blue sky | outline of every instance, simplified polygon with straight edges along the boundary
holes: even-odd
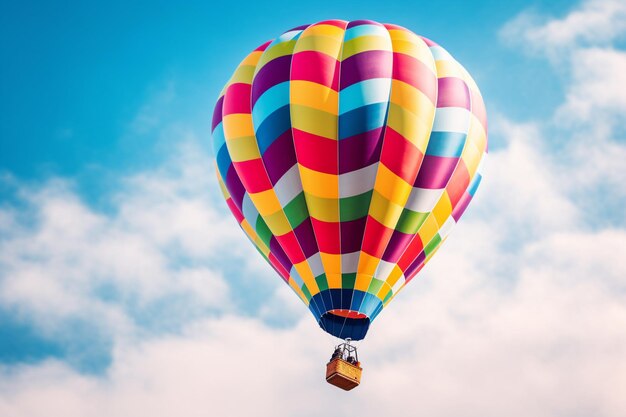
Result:
[[[419,404],[425,415],[589,415],[622,417],[626,402],[617,387],[626,385],[626,280],[626,215],[626,139],[626,5],[617,0],[523,1],[504,2],[288,2],[188,2],[183,6],[168,2],[3,2],[0,11],[0,416],[37,416],[55,409],[57,415],[202,415],[209,406],[216,415],[317,415],[350,410],[365,414],[411,415]],[[209,118],[216,97],[238,61],[256,46],[292,27],[329,18],[368,19],[399,24],[440,43],[472,73],[484,96],[490,123],[490,156],[484,182],[465,218],[427,268],[378,320],[360,353],[367,362],[364,384],[348,400],[324,386],[321,367],[334,341],[319,330],[307,311],[256,254],[230,218],[213,179]],[[236,381],[229,370],[248,373],[247,382]],[[278,405],[271,401],[287,390],[292,394]],[[302,409],[314,396],[327,400]],[[243,391],[251,401],[232,404]],[[219,376],[223,385],[206,378],[208,373]],[[283,359],[281,348],[298,358]],[[331,410],[327,404],[340,399],[342,403]]]

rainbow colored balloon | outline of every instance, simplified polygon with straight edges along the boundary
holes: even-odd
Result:
[[[439,45],[404,28],[365,20],[353,21],[331,20],[294,28],[255,49],[240,63],[218,99],[214,112],[212,126],[219,181],[228,206],[242,228],[266,260],[305,303],[323,329],[338,338],[364,339],[371,322],[432,257],[468,206],[481,180],[481,166],[487,152],[486,112],[479,89],[467,71]]]

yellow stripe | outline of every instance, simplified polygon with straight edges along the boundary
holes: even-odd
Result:
[[[437,74],[438,78],[450,77],[454,77],[458,78],[463,79],[463,73],[462,69],[459,64],[455,61],[443,60],[437,60],[436,62]]]
[[[228,145],[227,145],[230,156],[233,162],[240,162],[261,158],[256,138],[257,137],[251,136],[239,137],[230,139]]]
[[[357,273],[366,275],[371,278],[374,274],[380,262],[380,259],[371,255],[370,255],[365,252],[361,251],[360,253],[358,266]]]
[[[338,176],[317,171],[315,171],[298,164],[303,190],[307,193],[318,197],[327,198],[333,198],[337,199],[339,196],[339,185]]]
[[[333,289],[337,289],[342,288],[342,276],[341,274],[333,273],[325,273],[328,285],[329,288]]]
[[[391,102],[396,104],[400,107],[411,112],[414,116],[432,124],[436,109],[435,103],[432,102],[422,91],[407,83],[394,79],[392,82],[392,86],[390,98]],[[433,82],[436,83],[436,78],[433,78]]]
[[[294,267],[300,276],[312,295],[314,295],[320,292],[319,288],[312,273],[307,261],[305,260],[297,264],[294,264]]]
[[[430,214],[420,228],[418,233],[425,247],[429,241],[430,242],[437,232],[439,228],[434,216]]]
[[[323,36],[304,36],[304,33],[298,40],[294,49],[294,54],[300,52],[309,51],[313,51],[325,54],[333,59],[337,59],[341,49],[342,39],[342,35],[337,37]]]
[[[279,210],[272,214],[264,215],[263,219],[272,233],[276,236],[281,236],[293,230],[286,216],[282,210]]]
[[[448,218],[452,212],[452,208],[450,199],[446,190],[440,198],[440,199],[431,212],[440,228]]]
[[[340,277],[342,272],[341,269],[341,255],[337,254],[331,254],[323,252],[320,252],[320,255],[328,281],[329,285],[333,288],[340,288],[341,284]],[[333,278],[332,276],[339,276],[339,282],[337,282],[337,278]]]
[[[355,284],[355,289],[361,291],[366,292],[368,288],[372,278],[372,276],[367,274],[357,273]]]
[[[330,37],[343,39],[344,29],[341,28],[334,25],[324,24],[315,24],[306,28],[301,34],[300,39],[308,37],[321,36],[326,36]]]
[[[316,219],[327,222],[340,222],[339,205],[337,198],[324,198],[305,192],[305,196],[306,202],[310,216]]]
[[[330,88],[320,84],[308,81],[299,80],[291,81],[290,88],[290,105],[301,105],[305,107],[316,109],[334,115],[338,115],[338,93]]]
[[[385,37],[372,35],[358,37],[345,42],[344,41],[342,52],[342,60],[346,60],[348,58],[359,53],[375,50],[392,51],[392,45],[389,37]]]
[[[422,115],[418,116],[401,107],[394,103],[390,103],[387,124],[393,129],[412,143],[424,154],[432,128],[432,117],[430,120],[428,115]]]
[[[250,193],[249,195],[254,205],[262,216],[264,217],[268,215],[273,214],[278,211],[282,211],[282,208],[274,190],[273,189],[269,189],[258,193]]]
[[[230,153],[230,143],[234,138],[247,137],[255,137],[252,120],[252,115],[249,113],[239,113],[237,114],[230,114],[223,117],[223,122],[224,134],[226,139],[226,143]]]
[[[294,104],[290,106],[290,113],[293,128],[327,138],[337,140],[337,129],[338,115],[306,106]]]
[[[269,62],[277,58],[284,56],[291,55],[297,40],[292,40],[287,41],[278,43],[266,50],[260,58],[256,66],[255,75],[258,74],[259,70],[265,65]]]
[[[378,166],[378,170],[374,189],[380,193],[384,197],[393,203],[401,206],[405,205],[412,190],[412,185],[408,183],[394,173],[381,162]]]
[[[375,189],[372,194],[372,198],[369,210],[369,214],[375,219],[386,227],[392,229],[394,229],[401,214],[403,209],[403,206],[395,204],[391,202],[376,191]]]

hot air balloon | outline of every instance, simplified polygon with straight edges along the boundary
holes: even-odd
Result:
[[[327,371],[343,378],[344,390],[359,384],[361,366],[346,359],[355,350],[349,341],[364,339],[372,322],[436,252],[468,206],[481,180],[481,167],[487,152],[487,127],[485,107],[477,85],[465,69],[443,47],[400,26],[365,20],[352,21],[328,20],[291,29],[254,50],[240,63],[221,93],[214,110],[212,128],[218,178],[226,202],[242,229],[267,261],[302,300],[325,332],[348,341],[337,347],[342,353],[333,359],[357,367],[359,372],[331,367]]]

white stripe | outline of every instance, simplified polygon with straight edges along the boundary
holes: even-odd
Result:
[[[405,282],[405,277],[403,274],[394,285],[392,288],[393,294],[395,295],[400,289]]]
[[[357,273],[359,259],[360,251],[356,252],[344,254],[341,255],[341,267],[343,273]]]
[[[306,259],[314,277],[317,277],[321,275],[325,272],[324,269],[321,259],[320,253],[319,252]]]
[[[440,228],[438,232],[442,240],[446,237],[447,237],[450,232],[456,223],[455,222],[453,217],[449,216],[442,226]]]
[[[376,270],[375,275],[376,278],[383,281],[386,281],[394,268],[396,264],[385,261],[381,259]]]
[[[433,56],[434,60],[438,60],[455,61],[453,57],[444,49],[440,46],[436,45],[437,46],[432,46],[429,48]]]
[[[302,185],[297,164],[294,164],[277,182],[274,186],[274,191],[275,191],[279,201],[283,207],[293,200],[296,196],[302,192]]]
[[[250,224],[252,228],[256,230],[256,223],[259,213],[249,196],[247,192],[244,195],[242,205],[242,210],[243,214],[246,219]]]
[[[377,162],[369,166],[350,172],[339,175],[339,187],[340,197],[346,197],[358,195],[364,193],[373,189],[378,167],[378,162]]]
[[[431,212],[439,200],[445,189],[425,189],[417,187],[414,187],[405,206],[405,208],[415,212],[426,213]]]
[[[467,109],[458,107],[442,107],[436,109],[435,117],[433,125],[432,131],[447,132],[452,132],[467,133],[469,129],[471,113]]]
[[[290,275],[294,280],[298,286],[300,289],[304,283],[302,279],[293,265],[290,271]]]

